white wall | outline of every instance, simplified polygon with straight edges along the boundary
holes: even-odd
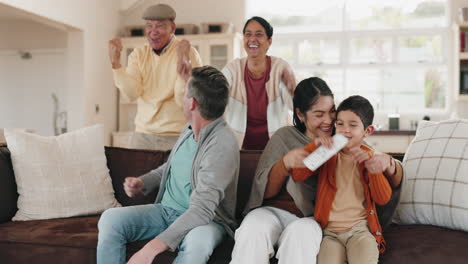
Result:
[[[119,25],[140,25],[144,22],[140,18],[143,11],[147,6],[160,2],[168,3],[176,9],[178,15],[176,21],[178,23],[220,22],[227,21],[234,23],[237,30],[241,30],[244,22],[244,0],[236,1],[227,1],[207,0],[199,1],[185,0],[181,1],[169,0],[158,1],[154,0],[133,1],[103,0],[0,0],[0,3],[20,10],[31,17],[33,21],[43,22],[59,29],[68,31],[66,40],[54,37],[54,31],[47,30],[39,24],[17,25],[18,32],[23,32],[28,27],[37,31],[30,36],[18,34],[14,39],[9,37],[8,26],[0,25],[0,49],[21,48],[33,39],[37,47],[66,47],[66,60],[65,81],[67,99],[65,105],[68,112],[68,119],[69,131],[74,129],[95,123],[103,123],[110,138],[110,132],[115,130],[117,125],[117,92],[113,84],[112,76],[107,53],[107,41],[118,35]],[[127,11],[121,16],[118,9],[122,7],[134,7]],[[100,111],[96,114],[95,105],[99,106]]]
[[[127,2],[131,2],[133,1],[124,0],[122,6],[131,8],[124,12],[121,22],[123,26],[130,26],[141,25],[145,22],[141,18],[141,16],[146,7],[159,3],[164,3],[168,4],[174,8],[177,14],[176,23],[183,24],[190,23],[198,25],[204,22],[229,22],[234,23],[235,31],[239,32],[242,30],[245,19],[245,0],[235,0],[231,1],[217,0],[146,0],[138,1],[133,5]]]
[[[35,22],[24,20],[1,20],[0,25],[0,127],[28,128],[39,134],[49,136],[54,135],[53,122],[54,103],[51,94],[55,93],[62,102],[61,109],[64,108],[66,76],[65,74],[67,38],[67,33],[61,30]],[[20,52],[31,54],[31,58],[22,58]]]
[[[0,127],[32,129],[35,133],[46,136],[50,136],[54,135],[53,121],[54,107],[52,93],[55,93],[59,97],[63,94],[63,90],[66,82],[65,77],[65,54],[64,50],[34,50],[29,49],[32,58],[27,59],[21,58],[16,50],[6,51],[0,51]]]
[[[69,130],[71,130],[95,123],[104,123],[108,137],[110,143],[110,132],[115,130],[116,126],[117,93],[113,83],[111,71],[107,56],[107,41],[117,35],[119,24],[119,8],[120,2],[115,0],[82,0],[78,1],[74,0],[0,0],[0,3],[20,9],[30,14],[45,18],[50,21],[65,25],[65,28],[71,30],[68,34],[67,43],[67,65],[66,70],[67,104]],[[100,113],[95,113],[95,105],[99,105]]]

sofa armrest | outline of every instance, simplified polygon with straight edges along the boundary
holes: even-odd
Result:
[[[398,153],[394,152],[391,152],[387,153],[387,154],[400,161],[404,161],[403,160],[405,153]]]
[[[6,222],[10,221],[15,214],[17,210],[17,201],[18,197],[17,188],[10,153],[8,149],[5,144],[0,144],[0,223]]]
[[[170,151],[163,151],[143,150],[129,149],[113,147],[105,147],[105,152],[107,159],[107,165],[110,171],[110,174],[117,201],[124,206],[154,203],[156,195],[158,190],[155,190],[148,195],[134,198],[129,198],[125,193],[123,187],[123,183],[126,177],[130,177],[132,176],[136,177],[146,173],[162,165],[168,158]]]

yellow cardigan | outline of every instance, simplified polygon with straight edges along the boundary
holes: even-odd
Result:
[[[159,56],[155,54],[152,48],[148,45],[141,47],[135,48],[128,58],[128,64],[126,68],[122,67],[113,71],[114,80],[115,84],[126,98],[132,101],[137,100],[137,112],[135,118],[135,131],[140,133],[153,134],[164,136],[178,136],[187,122],[183,113],[183,99],[186,82],[179,75],[177,71],[178,58],[177,49],[177,45],[180,41],[175,37],[170,41],[165,52]],[[201,58],[193,46],[189,54],[192,67],[197,67],[202,65]]]

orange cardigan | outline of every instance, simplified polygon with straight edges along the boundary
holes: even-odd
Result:
[[[386,244],[382,234],[382,229],[378,218],[375,204],[384,205],[391,199],[392,190],[387,179],[382,173],[376,174],[371,174],[367,172],[363,162],[359,166],[360,174],[365,196],[366,204],[367,219],[370,230],[377,242],[380,254],[384,253]],[[320,223],[322,228],[327,226],[332,205],[334,199],[337,191],[335,177],[337,158],[335,154],[332,158],[322,165],[318,175],[319,175],[316,198],[316,202],[314,214],[314,218]],[[293,169],[292,178],[296,181],[302,181],[313,175],[313,172],[306,168],[304,169]],[[313,152],[317,147],[313,142],[305,147],[305,151]],[[362,149],[372,154],[373,150],[364,145],[360,145]]]

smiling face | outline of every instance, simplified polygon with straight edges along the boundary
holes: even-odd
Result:
[[[295,110],[300,120],[304,123],[306,128],[305,135],[310,138],[325,136],[331,136],[334,122],[335,122],[336,114],[334,101],[332,96],[320,96],[313,106],[305,113],[301,113],[297,107]]]
[[[339,111],[336,122],[336,133],[344,135],[349,141],[345,147],[345,151],[359,146],[363,143],[364,138],[369,135],[373,132],[373,127],[374,126],[370,125],[366,128],[364,128],[363,122],[357,114],[349,110]]]
[[[175,31],[175,23],[170,20],[146,20],[145,29],[145,33],[147,37],[149,43],[151,47],[155,50],[161,50],[170,42],[172,35]]]
[[[244,48],[249,58],[263,57],[266,56],[268,49],[272,42],[271,38],[269,39],[263,26],[259,22],[252,20],[246,25],[244,33]]]

